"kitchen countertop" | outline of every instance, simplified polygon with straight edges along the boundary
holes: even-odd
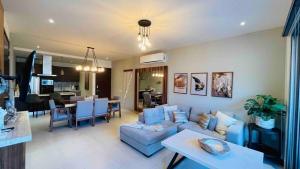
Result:
[[[70,96],[77,95],[73,92],[57,92],[61,94],[59,95],[66,96]],[[45,96],[43,97],[50,96],[50,94],[37,94],[41,97],[42,97]]]
[[[63,96],[74,96],[77,94],[73,92],[57,92],[59,93]],[[38,94],[38,96],[43,97],[48,97],[51,95],[49,94]],[[7,96],[5,97],[3,97],[7,99],[9,97]],[[17,98],[20,96],[15,96],[13,97]]]
[[[4,127],[14,127],[14,129],[9,132],[0,132],[0,148],[3,147],[9,146],[21,143],[30,142],[32,139],[31,129],[28,111],[23,111],[21,112],[17,112],[17,116],[15,122],[9,121],[7,125]]]

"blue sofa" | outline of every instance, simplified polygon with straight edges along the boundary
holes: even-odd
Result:
[[[221,135],[216,132],[201,128],[198,123],[199,115],[191,112],[191,107],[185,106],[178,106],[178,109],[181,111],[187,112],[189,121],[187,123],[179,124],[169,121],[164,120],[164,113],[163,108],[159,107],[148,109],[143,110],[152,112],[150,117],[146,117],[149,124],[149,120],[155,119],[154,122],[158,120],[163,129],[160,131],[151,131],[143,129],[137,128],[132,127],[125,125],[120,126],[120,140],[126,143],[132,147],[139,151],[148,157],[152,155],[163,148],[161,141],[185,129],[189,129],[198,132],[211,136],[234,143],[240,145],[244,145],[244,122],[240,121],[233,125],[229,127],[226,135]],[[145,122],[144,113],[139,113],[139,122],[144,125]]]

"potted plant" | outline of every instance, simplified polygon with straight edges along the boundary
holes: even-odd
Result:
[[[270,95],[256,95],[256,98],[252,98],[247,100],[245,106],[244,104],[244,109],[248,111],[248,115],[253,115],[255,118],[255,124],[259,126],[266,129],[271,129],[275,127],[275,119],[280,113],[286,109],[285,105],[278,102],[278,99],[273,97]]]

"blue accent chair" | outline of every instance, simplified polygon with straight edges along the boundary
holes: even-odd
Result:
[[[53,129],[53,124],[54,122],[63,121],[67,121],[69,126],[72,127],[72,118],[68,108],[57,108],[55,104],[55,101],[53,100],[49,100],[50,114],[50,120],[49,131],[51,132]]]
[[[99,99],[95,99],[94,110],[94,125],[97,117],[101,117],[105,116],[105,117],[107,121],[107,123],[109,122],[109,118],[108,103],[108,98],[103,98]]]
[[[78,125],[78,123],[79,121],[90,120],[92,126],[94,126],[93,123],[93,109],[94,105],[93,107],[94,101],[92,100],[87,100],[83,101],[77,101],[77,105],[75,119],[75,128],[77,131]]]

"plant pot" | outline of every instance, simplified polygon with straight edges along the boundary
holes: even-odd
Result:
[[[260,117],[256,116],[255,120],[255,124],[265,129],[273,129],[275,126],[275,119],[264,120]]]

